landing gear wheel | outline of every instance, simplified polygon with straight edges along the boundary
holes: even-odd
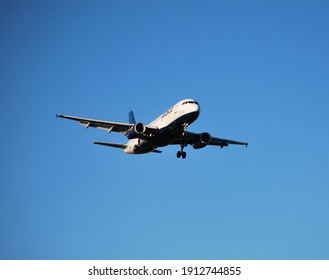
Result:
[[[187,152],[182,151],[185,149],[183,148],[187,146],[187,144],[183,143],[181,143],[181,150],[177,152],[177,158],[183,157],[181,158],[185,159],[187,154],[185,153]]]
[[[185,153],[187,152],[183,152],[179,151],[177,153],[177,158],[183,157],[181,158],[185,159],[187,154]]]

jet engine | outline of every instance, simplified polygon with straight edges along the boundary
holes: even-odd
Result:
[[[134,130],[137,134],[141,134],[145,133],[146,129],[145,125],[142,123],[138,123],[134,125]]]
[[[145,133],[146,129],[145,125],[142,123],[139,123],[135,124],[131,130],[127,133],[127,138],[130,139],[138,138],[140,135]]]
[[[205,132],[200,134],[200,138],[198,142],[197,142],[192,145],[194,149],[198,149],[203,148],[208,145],[211,141],[211,135],[209,133]]]

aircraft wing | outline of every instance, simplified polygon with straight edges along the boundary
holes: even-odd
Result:
[[[125,134],[131,129],[133,125],[132,124],[124,123],[113,122],[98,120],[91,119],[65,115],[61,114],[55,116],[58,117],[72,120],[80,122],[80,124],[85,126],[86,128],[91,127],[97,128],[105,130],[109,132],[113,132],[112,131],[121,133]]]
[[[116,132],[121,133],[125,135],[133,128],[134,124],[127,123],[123,123],[106,121],[83,118],[72,116],[65,115],[61,114],[59,114],[55,116],[58,117],[72,120],[77,121],[82,125],[84,125],[86,128],[91,127],[97,128],[105,130],[109,132]],[[149,126],[145,126],[145,130],[144,135],[149,135],[157,132],[157,128]]]
[[[227,146],[230,144],[239,145],[243,145],[247,147],[248,145],[248,143],[246,142],[242,142],[226,139],[214,137],[211,137],[211,141],[210,141],[209,145],[220,146],[222,147]]]
[[[203,138],[207,144],[208,145],[220,146],[221,148],[225,146],[227,146],[231,144],[238,145],[243,145],[248,146],[248,142],[243,142],[232,140],[210,136],[208,133],[198,133],[186,132],[184,136],[183,137],[178,139],[171,144],[187,144],[194,145],[201,144],[201,139]]]

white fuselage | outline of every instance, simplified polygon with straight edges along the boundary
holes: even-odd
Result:
[[[149,124],[149,126],[155,127],[159,130],[159,134],[155,141],[151,144],[139,138],[132,139],[127,142],[127,148],[123,151],[128,154],[144,153],[149,152],[156,149],[157,147],[169,145],[175,138],[178,133],[182,133],[187,126],[196,120],[199,115],[200,108],[197,102],[192,99],[186,99],[181,101],[180,101]]]

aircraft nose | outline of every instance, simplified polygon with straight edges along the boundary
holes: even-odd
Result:
[[[195,111],[199,113],[200,113],[200,106],[197,102],[195,105],[196,110],[195,108]]]
[[[193,107],[195,108],[191,109],[194,111],[194,114],[196,118],[198,118],[200,114],[200,107],[198,103],[195,103]]]

